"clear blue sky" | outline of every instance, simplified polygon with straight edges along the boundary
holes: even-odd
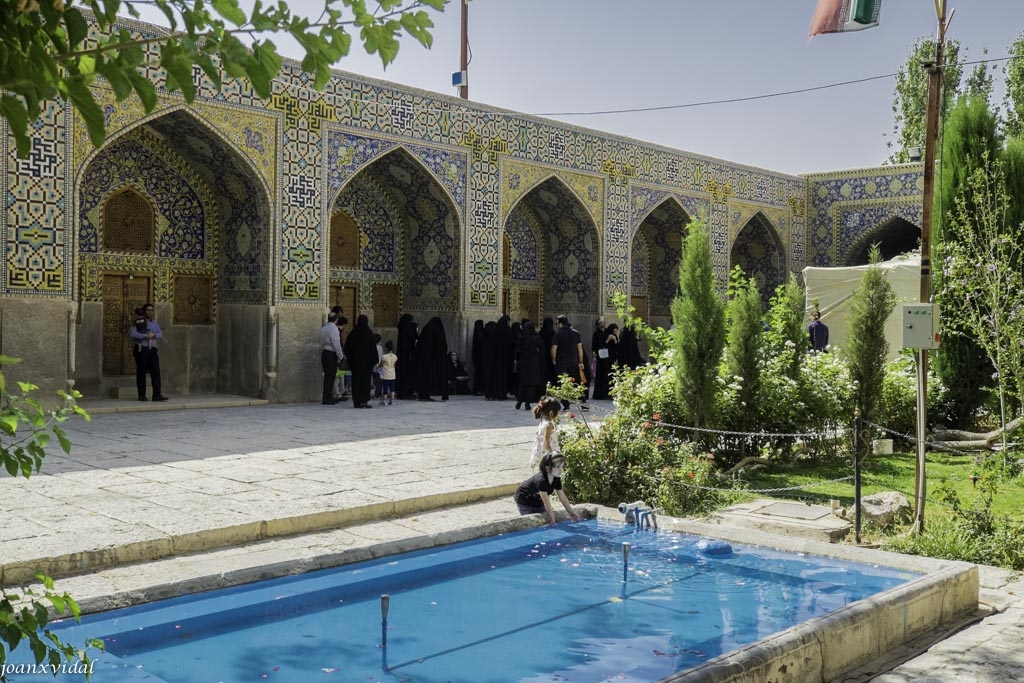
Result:
[[[934,0],[882,0],[880,26],[871,30],[806,38],[815,0],[474,0],[470,1],[470,96],[473,101],[533,114],[671,105],[765,94],[895,73],[918,38],[936,33]],[[892,131],[893,78],[777,98],[648,113],[552,117],[569,123],[737,162],[789,173],[812,172],[878,165],[888,156],[884,135]],[[354,48],[352,54],[338,65],[340,69],[452,95],[451,74],[459,65],[460,0],[452,0],[444,13],[435,15],[434,46],[428,51],[406,37],[396,62],[384,72],[377,59]],[[961,41],[961,59],[981,59],[985,47],[990,58],[1006,57],[1008,47],[1024,28],[1024,0],[949,0],[949,7],[956,10],[948,37]],[[293,11],[311,16],[323,5],[315,0],[292,0]],[[1004,97],[1001,61],[995,72],[997,103]]]
[[[935,34],[936,21],[933,0],[882,0],[880,26],[871,30],[806,38],[817,0],[474,0],[470,4],[470,95],[472,100],[528,113],[602,110],[679,104],[776,92],[893,73],[903,64],[917,38]],[[795,173],[877,165],[888,156],[883,134],[892,131],[893,78],[773,99],[648,113],[553,117],[571,123],[746,164]],[[435,43],[429,52],[407,38],[395,63],[384,72],[372,57],[352,54],[338,68],[453,95],[449,80],[459,61],[459,2],[455,0],[436,18]],[[1024,30],[1024,0],[949,0],[956,12],[948,36],[960,41],[968,59],[1006,55],[1009,44]],[[996,71],[996,100],[1003,100],[1002,61]]]

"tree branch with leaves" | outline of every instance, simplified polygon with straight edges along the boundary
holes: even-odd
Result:
[[[30,650],[36,664],[46,664],[55,672],[62,661],[83,663],[89,671],[89,648],[102,649],[102,641],[87,641],[81,649],[62,642],[49,628],[51,612],[58,615],[69,614],[78,621],[80,617],[80,607],[69,594],[56,592],[52,579],[41,574],[36,574],[41,587],[20,589],[0,584],[0,681],[8,681],[5,664],[13,650],[22,644]],[[49,411],[30,394],[38,388],[30,383],[18,382],[18,393],[8,392],[2,367],[18,362],[15,358],[0,356],[0,468],[12,477],[28,477],[40,471],[51,437],[55,437],[64,453],[70,452],[71,444],[60,424],[76,415],[89,419],[88,415],[75,401],[81,394],[59,391],[60,406]]]
[[[428,48],[431,44],[433,23],[429,10],[441,12],[449,0],[379,0],[371,11],[364,0],[324,0],[323,10],[314,21],[294,14],[286,2],[265,6],[258,0],[247,13],[236,0],[151,0],[98,0],[38,2],[34,0],[0,0],[0,115],[7,121],[20,157],[27,157],[31,147],[30,127],[48,103],[59,99],[67,102],[81,114],[93,145],[99,147],[106,138],[105,118],[89,87],[102,78],[109,83],[118,102],[137,95],[147,114],[157,105],[157,85],[145,76],[142,67],[157,66],[164,70],[166,92],[181,92],[186,102],[193,102],[197,93],[193,72],[197,66],[220,91],[223,75],[248,81],[257,95],[267,100],[272,94],[272,81],[281,70],[282,59],[270,37],[283,34],[295,39],[305,52],[300,68],[313,75],[313,88],[322,89],[331,77],[330,69],[349,53],[354,31],[368,53],[379,55],[385,67],[398,55],[400,37],[406,33]],[[138,20],[140,7],[156,7],[166,19],[170,28],[147,34],[118,25],[118,16],[123,10]]]

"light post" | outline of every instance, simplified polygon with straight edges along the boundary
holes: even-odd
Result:
[[[938,23],[935,58],[933,62],[924,64],[928,70],[928,90],[926,108],[922,220],[921,227],[921,243],[919,304],[930,303],[932,293],[931,274],[931,235],[934,191],[936,150],[941,99],[945,33],[949,23],[946,14],[947,0],[934,0]],[[926,488],[925,457],[928,351],[923,348],[917,350],[918,397],[917,402],[917,458],[915,470],[915,514],[913,528],[916,533],[924,532],[924,515]]]

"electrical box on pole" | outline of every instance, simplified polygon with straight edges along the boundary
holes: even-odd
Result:
[[[937,305],[933,304],[902,304],[902,347],[909,349],[935,349],[939,347],[940,334],[939,313]]]
[[[452,86],[458,88],[462,88],[468,86],[468,75],[467,71],[463,71],[452,72]]]

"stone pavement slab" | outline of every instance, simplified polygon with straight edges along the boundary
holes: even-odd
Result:
[[[179,552],[201,550],[288,534],[322,530],[357,521],[510,495],[515,486],[531,473],[527,461],[537,422],[529,411],[513,409],[514,402],[489,402],[470,397],[454,397],[448,402],[403,401],[371,410],[353,410],[350,405],[290,404],[195,410],[100,413],[89,422],[77,419],[65,425],[73,446],[70,455],[50,451],[41,474],[28,479],[0,478],[0,579],[8,585],[29,581],[37,570],[60,576],[94,570],[119,562],[151,560]]]

